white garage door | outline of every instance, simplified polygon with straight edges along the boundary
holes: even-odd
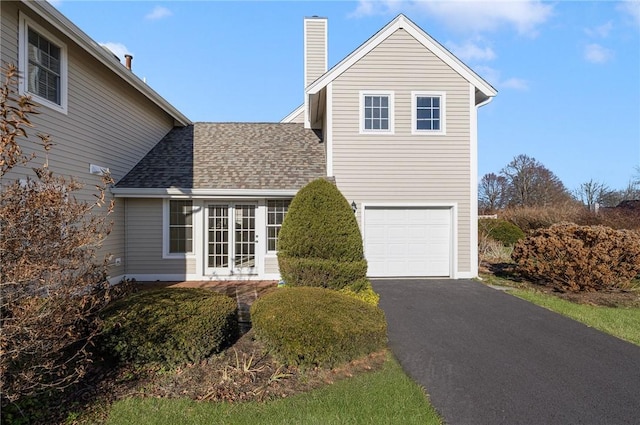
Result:
[[[447,208],[414,208],[368,207],[365,211],[365,236],[365,254],[368,261],[368,275],[372,277],[399,277],[403,276],[422,277],[450,276],[451,254],[451,210]]]

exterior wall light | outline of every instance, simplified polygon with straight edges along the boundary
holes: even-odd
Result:
[[[353,202],[352,200],[351,207],[354,213],[355,214],[357,210],[357,205],[354,200]]]

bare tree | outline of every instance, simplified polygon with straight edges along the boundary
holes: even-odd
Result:
[[[479,208],[483,213],[490,214],[505,207],[507,199],[507,187],[508,189],[507,179],[503,176],[492,173],[488,173],[481,178],[479,186]]]
[[[88,347],[99,328],[96,312],[108,302],[110,294],[105,265],[95,258],[96,251],[111,229],[105,218],[112,206],[105,198],[106,186],[112,180],[106,175],[96,189],[94,202],[77,201],[75,195],[82,186],[78,181],[53,175],[45,156],[44,164],[33,168],[35,175],[21,181],[4,182],[0,187],[0,289],[0,379],[2,405],[45,391],[60,390],[72,384],[82,377],[90,360]],[[14,65],[4,70],[6,79],[0,91],[0,132],[2,137],[0,170],[3,180],[15,166],[33,161],[33,156],[26,156],[20,146],[28,135],[25,129],[32,126],[28,117],[35,112],[35,106],[27,96],[18,96],[16,91],[18,74]],[[46,154],[52,145],[47,135],[38,135]]]
[[[575,193],[577,198],[590,210],[594,209],[596,203],[602,204],[610,194],[611,190],[606,184],[591,179],[587,182],[582,183]]]
[[[563,203],[571,199],[571,196],[559,178],[552,172],[534,158],[522,154],[517,156],[506,166],[501,170],[501,174],[507,179],[508,187],[508,204],[514,206],[546,206]]]

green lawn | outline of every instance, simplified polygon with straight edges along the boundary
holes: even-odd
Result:
[[[533,303],[559,313],[590,326],[640,346],[640,308],[605,307],[572,303],[554,296],[541,293],[530,290],[516,289],[511,289],[509,293]]]
[[[218,424],[248,425],[265,424],[316,424],[321,425],[344,424],[441,424],[439,417],[428,401],[422,389],[406,376],[396,361],[389,359],[381,370],[358,375],[323,388],[289,398],[265,403],[257,403],[253,402],[236,404],[203,402],[197,402],[187,399],[141,399],[133,398],[117,402],[112,406],[107,425],[129,424]]]

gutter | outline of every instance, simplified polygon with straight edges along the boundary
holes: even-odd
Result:
[[[296,189],[281,189],[277,190],[271,189],[218,189],[164,188],[124,188],[112,187],[110,190],[114,197],[119,198],[186,198],[193,199],[202,198],[247,198],[278,197],[289,198],[294,196],[299,191]]]

